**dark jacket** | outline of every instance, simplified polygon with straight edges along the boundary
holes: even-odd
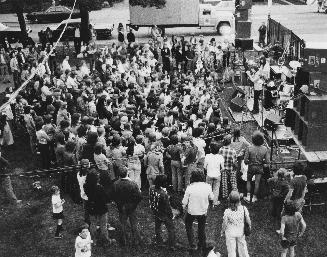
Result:
[[[103,187],[104,186],[98,185],[94,188],[87,188],[84,184],[84,189],[88,199],[86,207],[89,214],[92,215],[102,215],[108,212],[107,203],[107,196]]]
[[[149,194],[150,198],[150,207],[156,217],[162,220],[171,219],[173,218],[172,207],[171,207],[168,194],[162,188],[158,189],[154,187],[152,187]]]
[[[114,201],[117,205],[119,212],[125,211],[130,213],[134,211],[137,207],[137,206],[142,199],[142,196],[140,191],[136,183],[131,180],[127,178],[121,178],[114,183],[113,196]]]

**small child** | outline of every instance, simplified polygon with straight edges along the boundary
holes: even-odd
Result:
[[[91,255],[91,243],[93,243],[92,239],[91,241],[91,236],[89,230],[89,226],[86,224],[81,227],[79,235],[76,237],[75,244],[75,257],[90,257]]]
[[[112,180],[116,177],[114,176],[113,172],[113,168],[112,164],[109,159],[108,159],[104,153],[104,147],[101,143],[97,142],[94,148],[94,160],[98,169],[100,173],[100,184],[104,186],[107,184],[110,185]]]
[[[65,200],[60,198],[60,190],[58,186],[52,186],[51,190],[52,192],[52,201],[53,215],[53,219],[57,220],[57,226],[55,234],[55,238],[57,239],[61,239],[62,237],[61,230],[62,232],[62,225],[64,216],[63,213],[63,205],[65,202]]]
[[[207,245],[204,255],[206,257],[221,257],[221,254],[219,252],[215,251],[215,243],[213,242],[208,242]]]
[[[280,230],[281,244],[282,248],[281,257],[286,257],[289,250],[290,254],[290,257],[294,257],[295,255],[295,246],[297,242],[298,237],[300,237],[303,235],[306,228],[306,224],[302,216],[299,212],[296,212],[296,208],[295,204],[291,201],[285,203],[284,215],[281,220],[281,226]]]
[[[272,178],[267,181],[270,185],[272,193],[272,213],[273,217],[277,217],[279,219],[281,218],[281,214],[283,207],[286,195],[287,195],[290,187],[289,183],[287,179],[287,175],[288,173],[286,169],[282,168],[277,171],[277,178]]]

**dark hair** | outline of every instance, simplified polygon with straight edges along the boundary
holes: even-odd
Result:
[[[191,183],[200,182],[204,182],[204,175],[202,171],[200,170],[194,170],[191,175],[190,183],[191,181]]]
[[[96,146],[94,145],[96,144],[98,139],[98,135],[97,132],[88,132],[87,135],[87,144],[92,145]]]
[[[78,137],[82,137],[86,135],[87,131],[87,129],[85,125],[82,125],[77,128],[77,133]]]
[[[303,164],[301,162],[297,161],[296,160],[293,166],[293,169],[294,175],[303,175],[304,173],[305,168]]]
[[[96,143],[95,147],[94,148],[94,153],[97,155],[101,154],[103,149],[103,145],[100,143]]]
[[[73,153],[75,149],[76,145],[74,141],[68,141],[65,146],[65,148],[66,152],[71,153]]]
[[[119,135],[114,135],[112,141],[112,147],[118,147],[120,145],[121,141],[121,139]]]
[[[29,114],[31,110],[31,107],[29,106],[25,106],[24,109],[24,114]]]
[[[212,154],[218,154],[219,152],[220,147],[218,143],[216,142],[214,142],[210,144],[210,149]]]
[[[167,176],[165,175],[160,175],[156,176],[154,183],[155,186],[158,190],[161,187],[165,188],[167,185]]]
[[[67,128],[71,125],[70,124],[68,120],[64,120],[60,121],[60,128],[63,129]]]
[[[60,133],[58,134],[57,134],[55,138],[56,142],[61,144],[64,145],[65,145],[65,138],[64,134]]]
[[[233,132],[233,142],[237,141],[235,140],[240,138],[240,133],[241,135],[240,130],[239,128],[235,128]]]
[[[260,146],[264,144],[264,138],[261,132],[257,131],[253,133],[252,138],[252,143],[256,146]]]
[[[178,144],[179,140],[178,139],[178,135],[177,134],[173,134],[170,138],[171,144],[174,145]]]
[[[290,200],[286,201],[286,202],[284,206],[284,210],[286,215],[293,216],[297,210],[296,205],[296,203],[294,201]]]
[[[201,136],[201,135],[203,131],[202,129],[198,127],[199,128],[194,128],[192,134],[192,136],[196,138]]]
[[[127,177],[128,173],[128,170],[126,166],[120,165],[119,168],[119,174],[121,178],[123,178]]]
[[[81,117],[82,116],[78,113],[74,113],[71,118],[71,122],[72,126],[76,126]]]

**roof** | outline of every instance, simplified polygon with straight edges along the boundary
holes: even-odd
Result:
[[[304,40],[306,44],[306,48],[327,49],[327,14],[321,13],[317,13],[317,9],[316,5],[305,5],[301,6],[296,6],[292,11],[289,7],[284,10],[281,8],[274,10],[272,14],[271,13],[271,18],[278,22],[285,27],[290,30],[300,38]]]
[[[65,6],[60,6],[61,5],[57,6],[52,6],[48,8],[45,12],[47,13],[52,12],[66,12],[70,13],[71,11],[71,9]]]

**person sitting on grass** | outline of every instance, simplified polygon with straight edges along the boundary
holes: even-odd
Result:
[[[76,238],[75,243],[75,257],[91,257],[91,243],[93,242],[91,239],[91,235],[89,230],[89,226],[86,224],[85,224],[80,228],[80,232],[79,234]]]
[[[63,217],[64,219],[63,210],[63,205],[65,202],[65,200],[60,198],[60,190],[58,186],[52,186],[51,190],[52,192],[52,200],[53,216],[53,220],[54,218],[57,222],[57,226],[55,234],[55,238],[57,239],[61,239],[62,237],[61,231],[64,229],[62,229]]]
[[[289,202],[285,204],[284,215],[281,220],[280,236],[281,240],[281,244],[282,248],[281,257],[286,257],[288,252],[290,253],[290,257],[295,257],[295,247],[297,243],[297,239],[304,234],[306,228],[306,224],[301,214],[296,211],[296,206],[293,202]]]

